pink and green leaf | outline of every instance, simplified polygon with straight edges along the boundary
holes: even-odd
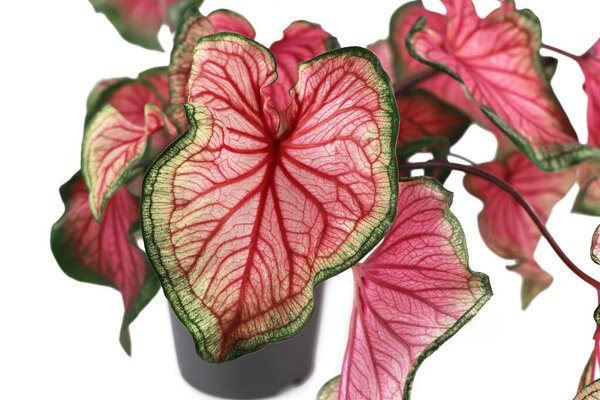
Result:
[[[270,97],[264,90],[276,80],[275,59],[267,49],[243,36],[231,33],[219,33],[202,39],[197,43],[191,72],[189,103],[185,107],[190,128],[161,155],[146,175],[143,186],[142,215],[143,236],[149,256],[175,312],[193,335],[199,355],[210,362],[225,361],[294,335],[305,325],[313,310],[313,289],[319,282],[352,266],[380,240],[391,224],[395,213],[397,184],[394,150],[398,121],[389,80],[372,53],[358,48],[335,50],[300,65],[298,81],[291,91],[293,102],[285,116],[268,105]]]
[[[179,25],[180,19],[187,10],[196,9],[202,4],[202,0],[90,0],[96,12],[104,13],[125,40],[149,49],[162,50],[157,35],[162,25],[167,24],[173,32]]]
[[[354,307],[351,319],[350,333],[344,361],[337,399],[374,400],[409,399],[416,370],[427,357],[471,319],[492,295],[487,275],[470,271],[465,238],[459,223],[449,210],[452,195],[431,178],[414,178],[400,181],[396,220],[384,240],[364,263],[354,266],[355,288]],[[330,387],[323,393],[332,393],[336,389]]]
[[[588,133],[588,145],[592,146],[596,148],[600,147],[600,56],[598,52],[600,49],[600,40],[598,40],[589,50],[577,59],[585,77],[584,89],[588,97],[587,117]],[[579,191],[572,211],[589,215],[600,216],[600,164],[597,160],[593,160],[588,163],[581,164],[578,173],[578,179]]]
[[[522,305],[524,309],[539,292],[550,285],[552,278],[534,262],[534,252],[541,237],[540,231],[522,207],[512,197],[497,186],[481,178],[471,175],[466,175],[464,181],[465,188],[485,204],[478,217],[479,229],[482,237],[487,246],[498,255],[507,259],[516,259],[519,263],[518,267],[509,268],[523,276],[522,297]],[[524,154],[517,152],[502,160],[497,160],[479,165],[480,168],[502,179],[515,188],[532,206],[542,221],[546,222],[554,205],[565,196],[574,183],[576,171],[572,168],[564,171],[553,173],[544,172],[535,166]]]
[[[592,240],[591,250],[590,252],[592,260],[597,264],[600,264],[600,226],[598,226],[593,235]]]
[[[169,83],[168,78],[168,69],[167,65],[162,67],[158,67],[152,68],[142,72],[138,75],[138,79],[147,84],[151,87],[158,96],[167,109],[170,105]]]
[[[61,187],[60,191],[65,207],[64,215],[53,225],[51,236],[51,248],[58,263],[65,273],[76,280],[114,287],[121,292],[125,308],[120,336],[121,343],[127,354],[132,353],[128,327],[138,314],[157,292],[159,284],[144,254],[137,246],[131,231],[139,224],[139,201],[123,188],[112,197],[106,206],[102,226],[95,221],[88,206],[88,190],[79,172]]]
[[[277,64],[277,80],[266,89],[271,98],[274,107],[281,112],[287,108],[292,100],[288,92],[297,79],[298,73],[298,65],[328,51],[339,47],[337,39],[317,25],[304,21],[296,21],[289,25],[283,32],[283,38],[273,43],[269,48],[275,59]]]
[[[213,34],[221,30],[228,31],[234,31],[253,39],[255,35],[254,30],[248,21],[236,13],[226,10],[218,10],[206,17],[197,13],[190,15],[183,23],[176,34],[170,62],[168,76],[171,106],[172,108],[170,113],[178,129],[183,132],[187,126],[186,118],[182,106],[188,101],[189,89],[188,85],[193,58],[194,48],[200,38]]]
[[[103,209],[107,202],[122,186],[130,170],[141,158],[145,152],[148,139],[154,134],[170,124],[162,112],[154,104],[148,104],[143,108],[144,122],[140,125],[128,118],[109,103],[103,109],[96,114],[86,127],[82,147],[82,173],[86,184],[89,190],[89,201],[92,214],[97,221],[101,221]]]
[[[551,89],[540,59],[541,36],[539,22],[529,10],[515,10],[512,2],[504,2],[500,8],[483,19],[478,17],[470,0],[444,0],[447,10],[447,27],[442,33],[437,23],[433,26],[426,25],[425,18],[420,19],[411,30],[406,39],[407,49],[416,59],[447,74],[459,82],[469,98],[494,125],[505,134],[539,167],[548,171],[560,170],[579,163],[600,153],[594,148],[580,144],[566,114]],[[467,112],[475,121],[480,118]]]
[[[324,384],[320,390],[317,396],[317,400],[337,400],[339,395],[340,376],[338,376],[333,378]]]

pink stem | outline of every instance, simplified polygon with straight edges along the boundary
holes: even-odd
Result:
[[[579,56],[573,54],[564,50],[548,45],[542,43],[542,48],[548,49],[549,50],[567,57],[577,61],[579,60]]]
[[[528,214],[555,252],[567,267],[581,279],[593,287],[600,292],[600,283],[577,267],[563,251],[547,229],[544,223],[530,204],[523,197],[520,193],[509,184],[496,176],[485,171],[475,166],[454,163],[442,161],[428,161],[426,162],[421,162],[405,164],[398,164],[398,171],[408,171],[416,169],[440,169],[457,170],[480,177],[494,184],[512,196],[522,207]]]

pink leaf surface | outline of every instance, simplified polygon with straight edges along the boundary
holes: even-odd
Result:
[[[337,40],[318,25],[303,21],[295,21],[283,31],[283,38],[275,42],[270,46],[270,50],[276,60],[278,77],[276,81],[267,88],[267,93],[270,93],[274,107],[281,112],[285,110],[290,104],[292,100],[288,92],[297,79],[298,69],[298,65],[332,49],[340,47]]]
[[[536,260],[528,260],[522,261],[515,265],[507,267],[508,269],[517,273],[522,277],[521,298],[522,309],[526,309],[535,297],[549,287],[553,281],[553,277],[539,266],[535,261]]]
[[[255,35],[253,28],[247,20],[235,13],[225,10],[220,10],[212,13],[207,17],[199,14],[195,14],[187,18],[178,31],[174,42],[168,74],[170,97],[172,108],[170,113],[180,131],[185,131],[187,123],[182,107],[187,102],[189,93],[188,85],[193,58],[194,47],[200,38],[222,31],[235,31],[252,39]]]
[[[389,81],[371,53],[363,49],[353,48],[333,51],[300,65],[298,81],[292,90],[293,103],[284,115],[269,105],[270,95],[264,90],[276,80],[275,60],[266,48],[240,35],[221,33],[201,39],[196,46],[191,73],[189,103],[185,107],[191,128],[159,157],[145,178],[142,208],[144,241],[149,255],[174,310],[193,335],[198,353],[208,361],[225,361],[258,349],[270,342],[286,339],[297,333],[310,317],[313,308],[312,291],[316,284],[354,264],[377,243],[390,225],[395,212],[397,179],[393,150],[397,131],[397,118]]]
[[[429,177],[400,181],[397,218],[383,241],[365,262],[354,267],[355,286],[354,309],[351,319],[350,334],[342,370],[338,399],[387,400],[409,398],[415,372],[425,358],[456,332],[475,315],[492,294],[487,276],[469,270],[466,245],[461,227],[449,210],[452,195]]]
[[[448,93],[443,100],[448,103],[457,105],[474,120],[481,122],[481,112],[494,126],[505,134],[540,168],[551,171],[562,169],[580,162],[598,153],[595,149],[580,144],[568,119],[551,89],[539,56],[541,37],[539,22],[532,12],[515,10],[512,1],[503,3],[501,7],[482,20],[477,16],[471,0],[444,0],[447,11],[447,24],[445,30],[441,31],[437,19],[431,26],[421,19],[409,33],[407,39],[408,50],[419,60],[451,76],[466,90],[468,97],[480,111],[476,111],[472,106],[462,109],[465,102],[460,100],[456,85],[449,87],[434,79],[425,81],[422,86],[437,94]]]
[[[587,117],[588,133],[588,144],[596,148],[600,147],[600,56],[598,53],[600,50],[600,40],[598,40],[588,51],[577,59],[585,77],[584,89],[588,97]],[[580,190],[574,205],[573,211],[596,216],[600,215],[600,166],[598,160],[580,165],[578,173],[578,183]]]
[[[500,256],[507,259],[515,259],[523,263],[513,269],[522,275],[524,281],[522,290],[524,307],[528,304],[539,289],[551,283],[551,277],[540,269],[534,261],[534,251],[541,237],[541,233],[521,206],[511,196],[495,185],[481,178],[468,174],[464,180],[465,187],[469,192],[483,201],[484,207],[478,217],[479,228],[483,239],[490,249]],[[504,180],[516,189],[533,207],[542,220],[546,222],[554,205],[569,191],[575,181],[575,170],[571,169],[555,173],[548,173],[540,170],[523,153],[515,153],[504,160],[498,160],[482,164],[480,168]]]
[[[128,81],[110,92],[105,100],[105,104],[98,112],[90,111],[93,116],[86,124],[82,149],[82,172],[90,193],[90,208],[95,218],[100,222],[103,208],[110,197],[120,188],[133,165],[142,157],[146,148],[146,143],[149,137],[166,127],[170,132],[174,132],[174,128],[160,110],[163,105],[155,92],[147,85],[142,82]]]
[[[452,107],[438,100],[430,94],[421,90],[414,90],[407,93],[396,95],[396,102],[400,117],[400,122],[397,147],[400,147],[420,139],[433,136],[447,138],[450,144],[454,144],[462,135],[470,124],[469,118]],[[392,45],[388,40],[381,40],[367,47],[367,48],[375,53],[379,59],[385,71],[393,78],[395,67]],[[405,12],[409,13],[413,10],[415,20],[426,11],[419,6],[410,6],[410,2]],[[403,22],[397,21],[395,23],[410,23],[398,17]],[[399,70],[404,73],[405,68],[398,66]],[[414,59],[404,51],[406,56],[411,58],[407,62]],[[394,78],[391,83],[396,83]]]
[[[143,252],[137,247],[131,231],[139,222],[139,201],[122,188],[107,203],[101,226],[94,220],[88,205],[88,191],[80,174],[76,174],[71,180],[61,187],[61,195],[65,204],[65,213],[53,226],[51,238],[52,251],[59,264],[66,274],[78,280],[115,287],[122,294],[125,310],[120,340],[125,350],[130,353],[130,343],[128,326],[140,311],[154,295],[158,289],[158,283]]]
[[[591,256],[593,260],[596,264],[600,264],[600,225],[595,231],[592,240],[591,252]]]
[[[188,9],[198,8],[203,0],[90,0],[96,12],[102,12],[113,24],[124,39],[132,43],[151,49],[163,50],[156,36],[162,25],[167,24],[173,30],[178,26],[180,16]]]

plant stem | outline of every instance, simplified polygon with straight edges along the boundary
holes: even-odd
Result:
[[[466,157],[451,152],[447,155],[458,159],[459,159],[466,162],[471,165],[476,166],[477,164],[471,160]]]
[[[573,60],[578,61],[580,57],[564,50],[548,45],[542,43],[542,48],[548,49],[549,50],[567,57],[573,59]]]
[[[415,85],[438,74],[440,72],[432,68],[429,68],[421,72],[407,76],[402,79],[394,84],[394,94],[397,96],[401,94]]]
[[[420,162],[405,164],[399,164],[397,168],[401,171],[409,171],[415,169],[442,169],[457,170],[480,177],[494,184],[509,194],[520,204],[530,217],[558,256],[569,269],[585,282],[592,286],[600,292],[600,282],[591,277],[577,267],[563,251],[549,232],[544,223],[528,201],[527,202],[519,192],[508,183],[494,175],[474,166],[441,161],[428,161],[426,162]]]

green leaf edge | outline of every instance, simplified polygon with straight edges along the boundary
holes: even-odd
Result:
[[[112,184],[108,186],[101,200],[100,208],[96,209],[94,198],[92,193],[91,174],[87,167],[87,158],[85,155],[85,151],[91,139],[89,133],[89,128],[94,120],[104,118],[109,113],[120,113],[112,105],[106,104],[99,112],[95,114],[86,127],[82,144],[81,159],[81,170],[83,178],[89,193],[89,204],[91,212],[95,220],[100,224],[102,219],[102,214],[107,202],[121,187],[126,181],[128,174],[133,166],[143,157],[148,146],[148,133],[146,127],[144,128],[146,137],[146,141],[140,152],[129,160],[129,162],[124,165],[117,178]],[[153,109],[161,113],[164,119],[166,120],[164,113],[153,104],[146,104],[144,108],[145,120],[147,126],[147,110]]]
[[[454,325],[437,338],[422,351],[415,361],[407,377],[404,388],[403,400],[410,400],[412,387],[416,373],[423,361],[439,348],[443,344],[454,335],[467,323],[472,319],[492,296],[493,292],[488,276],[485,273],[474,271],[470,268],[466,239],[464,232],[460,223],[456,217],[450,210],[453,200],[453,193],[447,190],[436,180],[430,177],[410,177],[412,178],[400,179],[401,182],[423,179],[426,186],[438,193],[447,198],[447,207],[444,212],[444,218],[451,224],[453,231],[450,241],[453,245],[453,250],[471,275],[480,279],[486,292],[476,301],[476,303],[459,318]]]
[[[168,277],[160,271],[163,264],[160,258],[160,251],[154,240],[154,229],[151,218],[152,189],[161,168],[182,149],[192,143],[199,127],[194,118],[196,108],[205,109],[200,105],[187,104],[183,106],[188,120],[189,128],[166,148],[150,167],[144,177],[141,202],[141,226],[146,252],[163,288],[164,293],[178,318],[192,335],[198,355],[205,360],[212,363],[217,362],[202,344],[205,340],[201,331],[185,310]],[[354,256],[337,266],[325,269],[315,275],[313,282],[309,282],[305,289],[312,292],[319,283],[344,271],[362,259],[385,235],[395,219],[398,192],[397,171],[395,149],[399,120],[393,89],[389,79],[376,56],[368,50],[358,47],[348,47],[327,52],[299,65],[299,71],[301,66],[310,64],[326,57],[333,57],[344,54],[354,54],[370,60],[383,82],[387,86],[387,90],[379,90],[382,107],[388,109],[391,125],[389,149],[391,155],[388,170],[390,181],[391,196],[388,214],[372,232]],[[238,347],[233,351],[228,353],[221,362],[232,360],[246,354],[257,351],[266,345],[288,339],[298,334],[310,319],[314,309],[314,295],[295,320],[278,330],[270,331],[254,337],[255,344]],[[276,71],[276,62],[269,50],[260,44],[239,34],[230,32],[219,32],[202,38],[197,42],[196,47],[205,41],[217,41],[227,37],[243,41],[258,48],[270,57],[273,63],[273,70]],[[299,84],[300,75],[295,86]]]
[[[598,180],[598,176],[593,176],[588,182],[583,185],[579,185],[580,187],[571,210],[571,212],[591,216],[600,216],[600,203],[588,200],[588,192],[591,186],[594,182]]]
[[[339,388],[341,377],[340,375],[337,376],[331,379],[324,384],[319,391],[317,396],[317,400],[329,400],[330,395],[336,390],[339,390]]]
[[[595,264],[600,264],[600,259],[594,252],[594,246],[596,241],[600,239],[600,224],[595,230],[592,239],[590,251],[590,255]],[[598,323],[600,326],[600,306],[599,306],[595,314],[595,319]]]
[[[76,180],[83,178],[79,170],[65,183],[60,187],[59,192],[65,208],[65,210],[60,218],[53,225],[51,229],[50,242],[51,250],[61,270],[68,276],[77,281],[105,286],[117,289],[112,283],[104,279],[97,274],[87,269],[76,261],[71,250],[63,247],[60,242],[63,232],[63,228],[60,224],[61,220],[68,214],[68,189]],[[131,356],[131,342],[128,327],[142,310],[156,294],[159,288],[159,282],[154,272],[149,266],[146,279],[132,306],[128,311],[124,313],[119,336],[119,340],[125,352]],[[137,226],[131,226],[132,231]]]
[[[419,61],[450,76],[459,82],[469,100],[476,104],[490,121],[504,133],[508,136],[511,141],[539,168],[547,172],[553,172],[565,169],[600,154],[599,150],[580,143],[566,144],[561,144],[565,150],[558,156],[546,157],[539,157],[533,147],[525,137],[521,135],[490,108],[474,99],[459,75],[445,65],[427,60],[417,54],[411,42],[412,37],[426,27],[426,17],[420,17],[407,35],[405,42],[408,52]],[[537,34],[538,50],[534,54],[534,62],[540,77],[549,88],[550,85],[539,56],[540,30],[539,19],[529,9],[517,10],[522,16],[528,20]],[[570,156],[569,160],[562,159],[566,155]]]
[[[129,25],[121,20],[117,9],[111,5],[106,3],[102,0],[89,0],[94,9],[97,13],[103,13],[106,17],[117,30],[123,39],[131,43],[145,48],[151,50],[164,51],[157,37],[158,31],[153,34],[145,35],[138,31],[135,26]],[[170,6],[168,11],[169,17],[173,22],[173,26],[178,26],[185,11],[190,8],[199,8],[204,0],[188,0]],[[161,26],[165,23],[161,20]]]

